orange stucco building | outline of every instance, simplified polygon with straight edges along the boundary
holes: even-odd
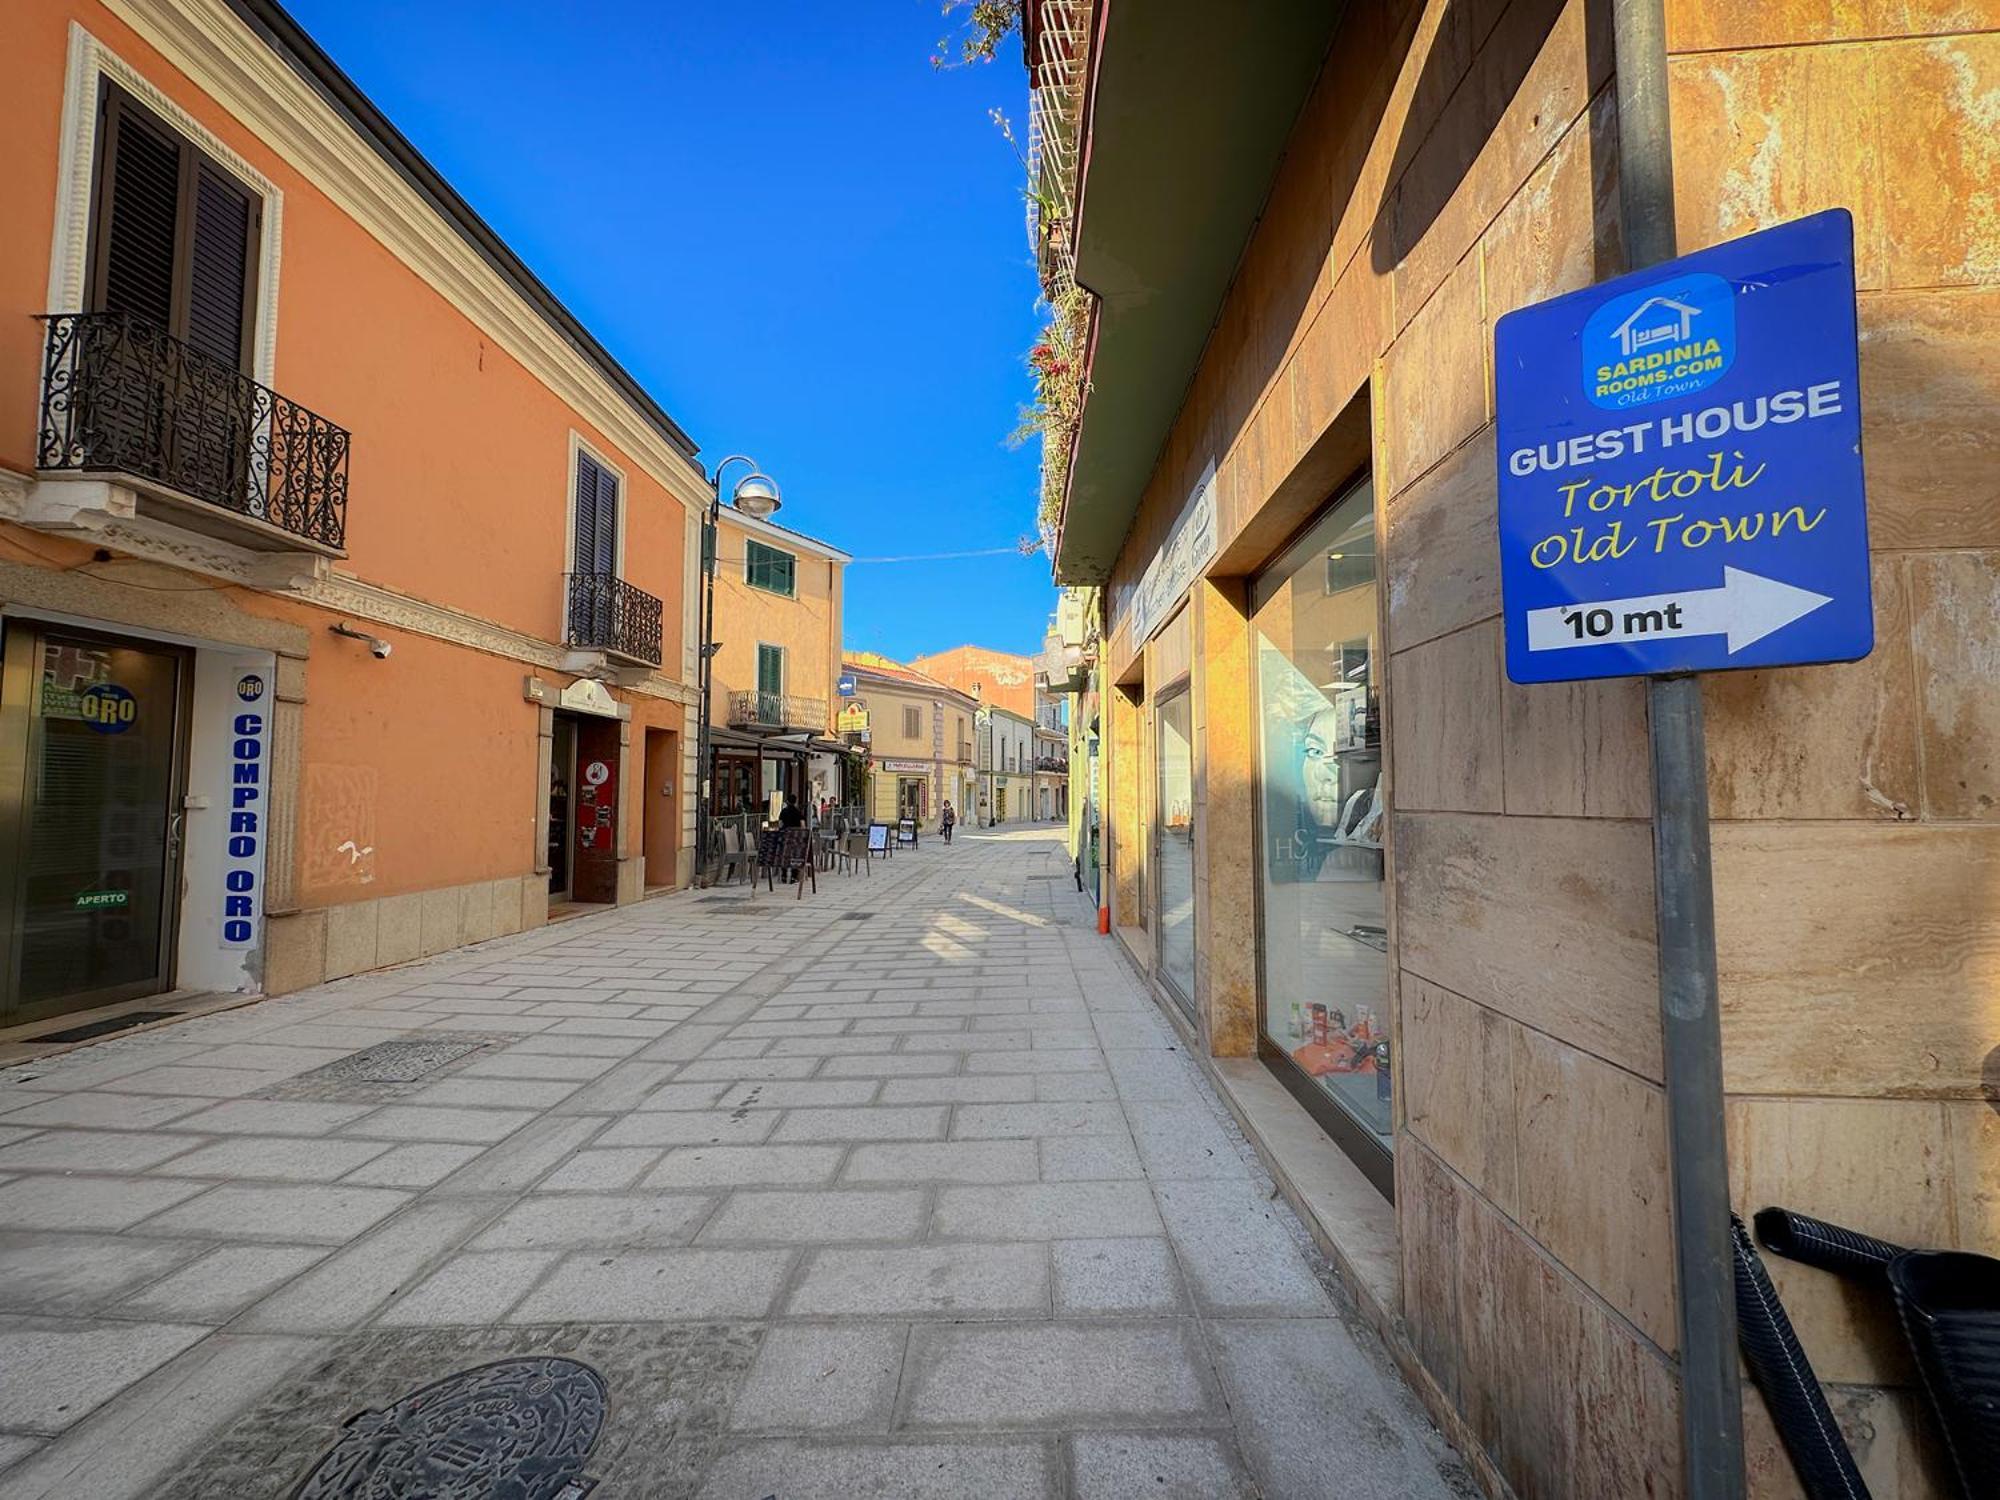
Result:
[[[1033,721],[1038,700],[1032,661],[1028,657],[968,644],[911,659],[911,667],[976,698],[983,703],[1000,707]]]
[[[25,1024],[169,990],[279,992],[544,923],[551,901],[624,902],[690,877],[700,515],[710,493],[692,442],[280,9],[252,0],[32,0],[0,12],[0,96],[9,233],[0,237],[0,830],[0,1025]]]

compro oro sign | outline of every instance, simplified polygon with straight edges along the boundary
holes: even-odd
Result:
[[[1508,676],[1520,683],[1842,661],[1865,657],[1874,643],[1861,446],[1851,216],[1836,209],[1767,230],[1502,317],[1495,330],[1500,542]]]

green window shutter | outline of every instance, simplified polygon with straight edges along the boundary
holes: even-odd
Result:
[[[757,649],[758,693],[770,695],[780,695],[784,690],[784,651],[783,647],[760,644]]]
[[[795,593],[795,558],[790,554],[749,538],[746,542],[745,563],[745,581],[752,587],[789,597]]]

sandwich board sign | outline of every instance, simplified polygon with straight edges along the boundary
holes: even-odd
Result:
[[[1502,316],[1495,330],[1499,536],[1508,677],[1522,683],[1847,661],[1867,656],[1874,642],[1863,478],[1851,215],[1839,208],[1774,227]]]

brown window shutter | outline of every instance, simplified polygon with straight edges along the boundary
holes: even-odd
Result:
[[[598,465],[586,454],[578,452],[576,473],[574,571],[580,575],[600,571],[597,561],[599,546],[597,523],[598,513]]]
[[[601,465],[597,465],[596,514],[597,571],[610,575],[617,571],[617,514],[618,482],[615,475]]]
[[[98,200],[98,247],[93,309],[136,316],[165,331],[172,328],[180,201],[180,143],[114,93],[106,106],[102,188]]]
[[[244,368],[251,268],[254,264],[252,244],[257,224],[257,204],[252,196],[219,169],[203,160],[195,164],[194,210],[186,308],[186,342],[235,369]]]

